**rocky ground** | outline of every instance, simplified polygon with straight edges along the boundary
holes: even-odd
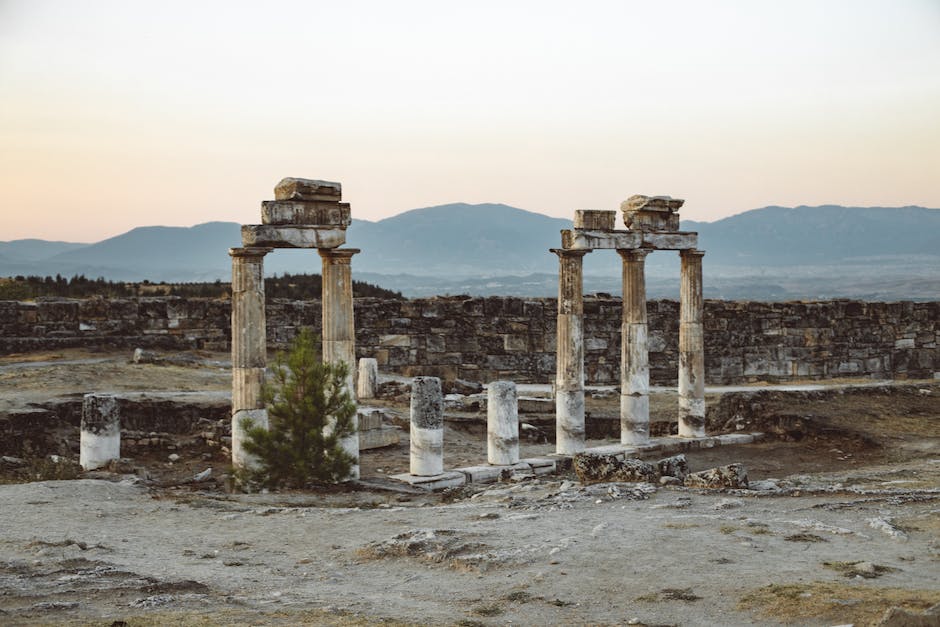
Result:
[[[244,495],[225,491],[225,438],[155,437],[140,444],[111,472],[85,473],[72,480],[21,482],[28,478],[68,475],[66,462],[34,457],[26,467],[0,466],[0,624],[373,624],[625,624],[676,625],[877,624],[887,609],[898,606],[919,614],[940,601],[940,384],[926,382],[888,387],[786,393],[775,390],[709,395],[710,425],[766,431],[773,437],[757,444],[688,452],[692,471],[734,462],[746,465],[752,489],[715,491],[637,483],[579,484],[573,474],[562,474],[429,494],[415,492],[385,477],[407,469],[407,442],[362,454],[363,483],[315,492]],[[223,355],[196,355],[198,363],[131,364],[128,355],[73,353],[0,358],[0,416],[28,405],[93,391],[155,391],[224,392],[229,383]],[[466,405],[448,411],[445,458],[448,468],[484,461],[481,417]],[[653,416],[665,432],[675,406],[675,394],[664,390],[653,398]],[[522,455],[545,454],[552,446],[539,440],[540,417],[533,414]],[[599,422],[616,415],[616,398],[598,392],[588,409]],[[64,425],[56,451],[67,461],[78,429]],[[393,423],[407,414],[399,399],[380,402]],[[191,479],[208,468],[214,469],[205,482]],[[921,616],[922,624],[936,624],[940,618]]]

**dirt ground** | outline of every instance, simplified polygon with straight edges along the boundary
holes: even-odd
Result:
[[[362,453],[362,484],[311,492],[241,495],[225,491],[226,451],[183,438],[171,447],[145,451],[110,472],[85,473],[75,480],[22,483],[23,472],[0,471],[0,545],[0,624],[337,624],[620,624],[681,625],[876,624],[886,609],[898,605],[920,613],[940,601],[940,384],[920,381],[899,394],[847,394],[837,402],[809,399],[765,403],[765,413],[811,417],[821,428],[747,445],[687,452],[692,471],[739,461],[748,468],[752,490],[714,491],[624,483],[583,486],[564,474],[427,494],[415,492],[386,478],[407,469],[407,431],[399,445]],[[131,364],[129,354],[70,352],[0,357],[0,413],[52,398],[108,391],[226,391],[231,383],[225,355],[200,354],[198,363],[183,365]],[[445,466],[480,464],[485,460],[482,420],[472,412],[451,412],[446,424]],[[675,392],[663,391],[652,396],[653,419],[668,420],[675,408]],[[595,416],[616,415],[617,397],[590,399],[588,410]],[[534,439],[522,442],[523,457],[551,453],[554,446]],[[407,409],[399,402],[382,401],[390,415],[407,419]],[[192,484],[189,478],[211,466],[211,480]]]

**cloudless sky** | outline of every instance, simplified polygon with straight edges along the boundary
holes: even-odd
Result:
[[[213,220],[258,223],[260,204],[284,175],[341,181],[355,218],[376,220],[414,208],[452,202],[500,202],[558,217],[570,217],[575,209],[614,209],[632,193],[665,194],[687,199],[682,218],[711,220],[765,205],[825,204],[940,207],[940,0],[928,0],[524,1],[266,1],[0,0],[0,241],[31,237],[93,242],[142,225],[190,225]]]

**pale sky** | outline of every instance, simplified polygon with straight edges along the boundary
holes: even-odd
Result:
[[[708,221],[764,205],[824,204],[940,207],[940,0],[616,1],[383,1],[277,2],[0,0],[0,241],[28,237],[93,242],[142,225],[190,225],[213,220],[258,223],[260,204],[284,175],[340,181],[355,218],[376,220],[415,208],[451,202],[500,202],[561,218],[577,209],[614,209],[632,193],[665,194],[687,199],[682,218]]]

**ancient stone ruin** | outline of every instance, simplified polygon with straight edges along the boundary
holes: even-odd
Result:
[[[243,225],[242,230],[242,247],[229,249],[232,260],[232,459],[235,467],[251,464],[242,447],[244,432],[241,425],[246,417],[256,425],[267,427],[268,419],[262,396],[267,348],[263,270],[263,257],[276,248],[316,248],[322,260],[322,360],[347,364],[349,371],[346,388],[355,400],[354,378],[356,361],[351,269],[351,257],[360,250],[340,248],[346,241],[346,229],[351,221],[349,204],[341,202],[341,183],[286,177],[275,188],[275,200],[262,202],[261,225]],[[343,447],[355,460],[359,459],[359,441],[357,433],[344,440]],[[356,464],[351,471],[351,478],[358,478],[359,470]]]
[[[649,442],[649,371],[645,271],[645,257],[654,250],[679,250],[681,259],[680,323],[679,328],[679,437],[701,437],[705,435],[703,302],[702,291],[702,251],[697,250],[697,232],[680,232],[678,210],[685,201],[664,196],[653,197],[634,195],[622,203],[623,220],[628,230],[615,230],[615,211],[576,210],[573,230],[562,230],[562,248],[552,249],[560,261],[557,334],[557,361],[555,387],[557,432],[556,449],[558,453],[571,454],[584,450],[585,429],[584,390],[584,317],[582,272],[583,256],[596,249],[615,249],[622,258],[623,301],[621,331],[621,442],[625,445],[643,445]]]

